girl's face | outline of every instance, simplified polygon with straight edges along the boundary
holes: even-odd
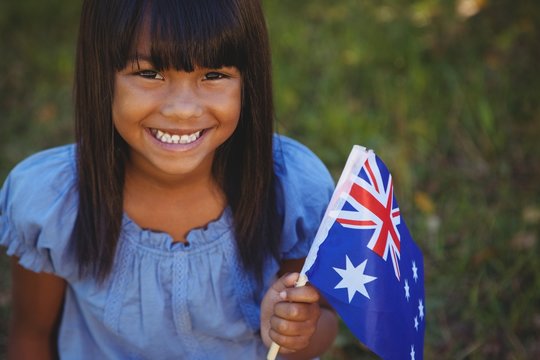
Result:
[[[114,99],[112,110],[114,124],[117,130],[130,147],[130,169],[159,179],[177,179],[188,176],[206,176],[210,174],[215,151],[222,144],[232,135],[236,128],[240,117],[242,84],[241,74],[236,67],[228,67],[213,69],[198,67],[192,72],[179,71],[172,69],[157,72],[150,59],[150,45],[147,36],[143,36],[137,48],[138,58],[128,62],[127,66],[116,74]]]

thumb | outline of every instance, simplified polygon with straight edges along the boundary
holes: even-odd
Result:
[[[299,278],[300,273],[299,275],[298,271],[293,273],[289,273],[284,275],[276,281],[274,283],[271,287],[272,291],[273,291],[277,294],[281,294],[282,292],[288,288],[290,288],[294,287]]]

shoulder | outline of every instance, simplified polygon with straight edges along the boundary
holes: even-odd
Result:
[[[8,247],[8,254],[20,257],[21,264],[30,270],[37,271],[58,272],[54,263],[56,255],[61,256],[65,250],[68,243],[77,213],[78,195],[76,188],[76,151],[74,145],[67,145],[36,153],[15,166],[8,176],[0,190],[0,244]]]
[[[274,165],[276,174],[279,179],[287,181],[295,181],[302,180],[302,186],[320,186],[333,188],[333,180],[329,172],[323,162],[309,148],[297,141],[282,135],[274,135]]]
[[[53,148],[39,152],[27,158],[14,167],[5,181],[1,191],[3,202],[13,203],[18,208],[33,209],[44,205],[44,209],[59,197],[65,195],[68,189],[73,188],[76,180],[76,157],[74,145],[66,145],[59,147]]]
[[[34,171],[39,171],[45,168],[56,167],[60,166],[63,168],[71,168],[75,171],[75,165],[76,149],[74,144],[69,144],[40,151],[31,155],[16,165],[10,173],[10,176],[15,176],[18,174],[22,174]],[[66,169],[58,169],[61,170],[68,170]]]
[[[281,250],[283,259],[297,259],[305,257],[317,230],[333,192],[334,186],[334,181],[323,162],[309,149],[299,142],[284,136],[276,136],[274,140],[274,163],[276,178],[276,191],[278,211],[283,223],[282,229]]]

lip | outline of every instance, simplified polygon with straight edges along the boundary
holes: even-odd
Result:
[[[146,133],[152,142],[162,148],[167,150],[180,151],[187,151],[193,148],[198,146],[206,136],[211,129],[207,128],[195,130],[176,129],[154,128],[146,128]],[[157,130],[168,133],[172,135],[180,135],[178,136],[193,134],[201,130],[200,136],[194,141],[190,143],[166,143],[161,141],[156,138],[153,132]]]

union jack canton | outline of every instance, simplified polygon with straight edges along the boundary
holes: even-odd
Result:
[[[355,145],[349,157],[315,239],[302,271],[334,308],[354,335],[369,348],[383,359],[422,359],[425,325],[424,271],[422,254],[414,242],[401,215],[394,193],[392,177],[383,162],[372,151]]]

